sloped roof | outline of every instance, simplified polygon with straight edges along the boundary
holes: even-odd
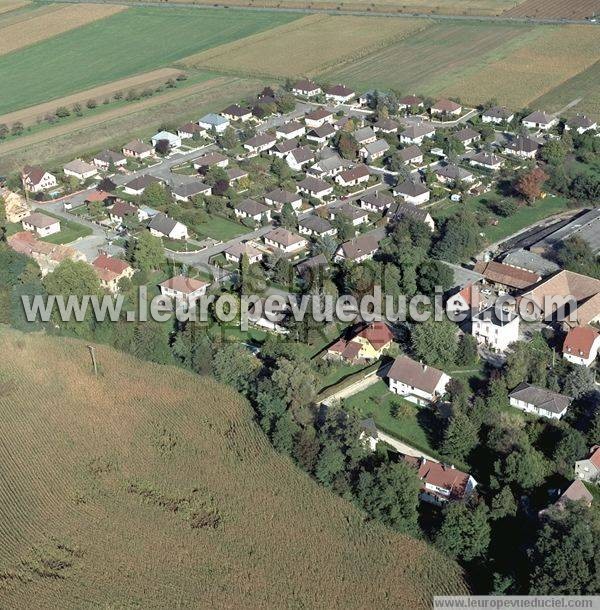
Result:
[[[588,326],[571,328],[565,338],[563,345],[563,353],[585,358],[589,357],[593,344],[600,335],[598,331]]]
[[[401,382],[432,395],[444,373],[436,368],[417,362],[406,356],[399,356],[394,362],[388,373],[388,377],[393,380]]]
[[[508,396],[532,405],[540,409],[559,414],[569,407],[572,401],[572,398],[522,381]]]
[[[540,276],[532,272],[494,261],[484,262],[486,261],[480,261],[475,264],[474,271],[481,274],[489,281],[511,287],[521,289],[526,288],[534,284],[540,280]]]

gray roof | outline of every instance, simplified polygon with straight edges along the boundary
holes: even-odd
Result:
[[[523,121],[532,122],[542,124],[548,124],[554,120],[554,116],[551,115],[542,111],[534,111],[523,119]]]
[[[453,164],[449,164],[444,166],[440,167],[435,170],[436,175],[441,176],[453,180],[463,180],[473,175],[471,172]]]
[[[314,153],[310,147],[305,145],[306,146],[299,147],[292,150],[289,154],[293,156],[293,157],[297,163],[304,163],[310,161],[314,159]]]
[[[371,127],[365,127],[360,129],[359,129],[353,133],[354,137],[359,144],[364,141],[376,137],[375,133]]]
[[[204,183],[197,181],[185,183],[176,187],[172,189],[173,194],[177,195],[184,198],[191,197],[208,191],[211,187]]]
[[[429,192],[429,190],[423,183],[419,182],[414,182],[409,179],[400,184],[396,185],[394,188],[394,192],[402,194],[413,197],[421,195],[425,193]]]
[[[136,178],[125,184],[125,187],[135,191],[144,189],[152,184],[157,183],[161,183],[161,180],[151,175],[146,174]]]
[[[370,156],[371,155],[382,152],[386,152],[390,147],[387,141],[383,139],[380,139],[373,142],[365,145],[364,147]]]
[[[299,182],[297,186],[301,188],[310,192],[322,192],[331,188],[331,185],[324,181],[315,177],[307,176],[303,180]]]
[[[311,129],[306,136],[308,137],[312,136],[318,138],[322,138],[327,137],[335,133],[335,129],[330,123],[326,122],[322,126]]]
[[[474,316],[474,319],[490,322],[495,326],[502,327],[510,323],[517,317],[517,313],[501,310],[493,306],[491,306],[480,312]]]
[[[234,208],[248,215],[253,217],[268,212],[271,208],[252,199],[246,198],[237,204]]]
[[[301,200],[301,196],[296,193],[291,192],[280,188],[277,188],[264,195],[265,199],[269,199],[278,203],[282,203],[282,204],[295,202]]]
[[[345,257],[350,260],[354,260],[364,255],[373,253],[379,249],[381,241],[385,238],[386,234],[385,229],[375,229],[375,230],[365,233],[342,244],[341,249]]]
[[[345,217],[350,220],[353,220],[368,216],[368,211],[361,209],[346,202],[336,201],[329,206],[329,212],[335,216],[339,214]]]
[[[503,263],[528,270],[538,274],[541,276],[545,276],[560,270],[560,267],[555,263],[535,253],[523,249],[519,249],[508,253],[502,260]]]
[[[429,134],[434,132],[436,130],[433,126],[426,124],[419,123],[417,124],[413,124],[409,126],[403,131],[401,135],[412,139],[418,138]]]
[[[153,217],[148,226],[148,228],[152,229],[161,233],[164,235],[169,235],[174,228],[176,227],[177,221],[167,216],[163,213],[159,213]]]
[[[382,208],[390,206],[394,201],[393,196],[388,193],[384,191],[375,191],[360,197],[360,201],[365,203],[371,206]]]
[[[507,108],[503,106],[497,106],[489,109],[484,112],[483,115],[484,116],[492,118],[498,118],[504,120],[511,116],[513,113]]]
[[[263,133],[250,138],[244,144],[244,146],[248,146],[256,148],[267,144],[276,142],[275,136],[268,133]]]
[[[518,151],[523,152],[530,152],[537,151],[540,145],[534,140],[528,137],[518,136],[508,143],[506,144],[506,148],[510,150]]]
[[[397,152],[399,157],[403,161],[410,161],[418,157],[423,156],[421,149],[416,145],[411,145]]]
[[[313,268],[320,267],[327,267],[328,263],[327,259],[324,254],[320,254],[304,260],[296,265],[296,270],[299,275],[303,275],[309,270]]]
[[[453,133],[452,136],[459,141],[462,142],[469,140],[480,138],[480,133],[470,128],[463,128]]]
[[[312,214],[305,217],[299,221],[299,226],[303,227],[309,230],[318,234],[322,234],[332,229],[331,223],[327,220],[316,215]]]
[[[558,393],[523,382],[522,381],[508,396],[517,400],[523,401],[536,407],[553,413],[560,414],[571,405],[572,398]]]
[[[389,208],[388,215],[389,217],[397,219],[404,217],[422,222],[426,222],[429,212],[425,209],[420,208],[410,203],[404,202],[406,203],[396,203]]]
[[[596,208],[588,210],[554,232],[532,245],[531,247],[537,249],[549,249],[554,247],[566,239],[573,237],[577,237],[585,241],[596,255],[600,250],[600,209]]]
[[[498,156],[494,154],[484,151],[482,151],[477,153],[471,157],[471,161],[475,161],[477,163],[490,166],[495,166],[502,162],[502,159]]]

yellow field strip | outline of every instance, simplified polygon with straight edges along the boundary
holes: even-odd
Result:
[[[58,107],[63,106],[70,108],[73,104],[85,102],[90,99],[94,99],[100,104],[105,97],[111,97],[115,92],[122,91],[125,95],[129,90],[136,89],[137,90],[164,82],[181,74],[182,70],[171,68],[164,68],[122,79],[41,104],[12,112],[0,116],[0,123],[10,125],[18,121],[22,122],[25,126],[44,119],[46,115],[54,113]]]
[[[5,54],[53,37],[57,35],[120,12],[126,10],[126,6],[83,4],[81,5],[68,5],[59,7],[55,10],[41,14],[34,10],[26,19],[0,28],[0,55]]]
[[[0,14],[14,10],[28,5],[30,3],[26,1],[9,1],[4,2],[0,2]]]

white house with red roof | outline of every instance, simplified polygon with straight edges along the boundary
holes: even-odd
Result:
[[[590,326],[574,327],[566,335],[563,345],[563,357],[568,361],[574,364],[589,367],[596,359],[600,345],[600,333]]]
[[[379,321],[374,321],[363,328],[350,339],[348,340],[341,338],[327,349],[326,357],[332,359],[341,360],[353,364],[372,362],[380,358],[385,351],[392,345],[394,337],[393,333],[385,322]]]
[[[179,275],[162,282],[159,286],[162,295],[178,302],[183,302],[191,304],[201,297],[205,295],[210,283],[197,279],[189,278],[183,275]]]
[[[482,310],[483,301],[481,295],[479,285],[472,283],[468,283],[460,290],[448,298],[446,305],[446,309],[448,313],[458,320],[460,316],[467,318],[474,314]]]
[[[406,356],[402,355],[395,359],[388,373],[389,390],[418,405],[424,406],[435,401],[444,395],[447,386],[451,378],[446,373],[431,366],[417,362]]]
[[[35,193],[43,191],[57,186],[57,178],[52,174],[39,166],[25,166],[22,172],[22,178],[24,186],[27,190]]]
[[[134,269],[128,264],[122,260],[105,254],[101,254],[91,263],[100,281],[101,287],[113,293],[118,292],[119,288],[118,284],[121,279],[126,278],[131,278],[134,273]]]
[[[450,501],[458,501],[467,499],[474,491],[478,483],[469,473],[462,472],[453,466],[440,463],[424,458],[417,458],[404,456],[404,460],[410,465],[416,468],[421,484],[419,497],[421,501],[440,506]]]
[[[575,461],[575,475],[578,479],[598,484],[600,481],[600,445],[595,445],[591,447],[589,456],[582,460]]]

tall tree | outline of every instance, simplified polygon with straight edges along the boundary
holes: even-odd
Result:
[[[411,333],[411,344],[417,358],[428,364],[435,366],[446,366],[454,363],[456,359],[457,347],[457,330],[455,325],[446,319],[436,322],[431,318],[427,321],[413,326]]]
[[[484,555],[489,547],[491,531],[488,521],[487,508],[482,503],[473,509],[462,502],[452,502],[446,507],[442,525],[435,538],[436,545],[444,552],[453,557],[467,562]]]

